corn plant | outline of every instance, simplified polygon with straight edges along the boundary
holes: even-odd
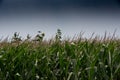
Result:
[[[17,44],[13,45],[12,42],[5,42],[7,43],[0,42],[0,80],[119,80],[120,78],[120,58],[119,60],[120,54],[120,39],[116,39],[116,38],[109,39],[105,36],[106,38],[101,39],[93,38],[87,39],[73,40],[72,41],[66,40],[65,41],[61,40],[61,30],[58,29],[57,34],[56,32],[55,41],[53,38],[50,43],[49,40],[45,42],[43,39],[44,35],[42,32],[38,32],[38,33],[35,39],[39,42],[34,44],[32,40],[30,40],[28,44],[26,41],[22,40],[22,43]],[[18,33],[15,33],[13,38],[15,42],[16,41],[21,37],[19,37]],[[29,37],[26,39],[30,39]]]

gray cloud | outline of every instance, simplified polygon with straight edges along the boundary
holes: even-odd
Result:
[[[43,7],[41,6],[45,7],[47,6],[51,7],[50,6],[54,7],[58,7],[73,6],[80,6],[78,7],[82,6],[86,7],[84,6],[94,6],[92,7],[99,6],[105,6],[110,5],[108,6],[117,5],[117,3],[120,3],[120,0],[7,0],[4,2],[7,2],[9,6],[10,5],[14,5],[19,4],[21,6],[34,6]],[[0,4],[2,1],[3,0],[0,0]]]
[[[3,0],[0,0],[0,6],[2,4]]]

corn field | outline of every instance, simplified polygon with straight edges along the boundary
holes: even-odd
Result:
[[[86,39],[80,38],[82,37],[72,40],[61,40],[61,34],[62,34],[60,30],[58,30],[56,34],[55,38],[51,39],[47,41],[42,38],[46,35],[43,33],[39,32],[39,34],[37,35],[35,40],[31,40],[29,35],[28,35],[26,40],[22,41],[20,36],[19,38],[19,34],[15,33],[11,41],[11,42],[4,41],[0,42],[0,80],[119,80],[120,78],[120,39],[106,37],[102,39],[96,38]]]

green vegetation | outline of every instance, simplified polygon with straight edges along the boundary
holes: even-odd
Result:
[[[72,40],[61,40],[61,36],[62,34],[60,29],[59,28],[54,39],[49,39],[51,40],[47,41],[43,39],[45,35],[45,34],[39,31],[34,40],[31,39],[30,35],[27,35],[27,39],[23,41],[19,35],[18,33],[15,33],[13,37],[11,42],[2,41],[0,44],[0,80],[116,80],[120,79],[120,40],[114,37],[114,36],[110,38],[105,36],[103,39],[98,38],[98,37],[87,39],[82,38],[81,36],[76,39]]]

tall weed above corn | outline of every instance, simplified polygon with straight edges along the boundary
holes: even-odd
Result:
[[[0,80],[116,80],[120,79],[120,58],[119,60],[120,54],[120,40],[118,39],[109,39],[100,40],[95,38],[93,39],[83,39],[79,38],[78,40],[70,40],[72,41],[66,40],[61,40],[61,30],[58,29],[55,38],[49,41],[47,41],[43,40],[44,36],[44,34],[40,32],[37,34],[35,39],[34,40],[30,40],[26,39],[25,41],[18,41],[20,37],[15,32],[13,39],[14,42],[1,42],[0,45]]]

